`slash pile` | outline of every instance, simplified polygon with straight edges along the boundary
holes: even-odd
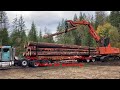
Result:
[[[84,46],[73,45],[57,44],[53,43],[37,42],[28,42],[28,44],[23,47],[26,49],[26,52],[23,53],[23,56],[33,56],[46,57],[50,57],[48,58],[52,57],[57,58],[61,59],[60,58],[64,59],[66,56],[66,58],[76,56],[87,55],[92,54],[90,55],[94,55],[98,53],[96,49],[97,48]]]

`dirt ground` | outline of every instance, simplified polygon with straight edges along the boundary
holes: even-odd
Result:
[[[63,67],[62,65],[58,66],[45,67],[29,68],[24,68],[14,67],[11,69],[4,70],[0,70],[0,79],[120,79],[120,61],[118,62],[97,62],[91,63],[93,62],[89,63],[83,63],[82,62],[83,66],[65,66]]]

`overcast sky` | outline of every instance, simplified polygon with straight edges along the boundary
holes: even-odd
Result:
[[[61,18],[68,19],[73,19],[73,17],[75,13],[79,16],[80,12],[80,11],[6,11],[9,21],[10,25],[13,21],[13,20],[16,16],[16,14],[18,18],[21,14],[22,15],[25,21],[25,24],[28,30],[27,32],[28,32],[31,26],[32,21],[34,21],[34,22],[36,25],[37,30],[39,31],[41,28],[42,32],[46,26],[51,33],[55,33],[56,32],[56,28],[58,25],[58,23],[63,19]],[[93,15],[93,16],[95,15],[95,11],[81,11],[84,13],[87,15],[90,14],[88,15]],[[108,14],[110,13],[108,10]]]

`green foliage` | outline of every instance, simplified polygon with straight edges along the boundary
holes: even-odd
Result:
[[[43,41],[42,32],[40,29],[38,40],[40,41],[38,42],[42,42]]]
[[[29,41],[37,42],[38,41],[37,38],[36,27],[33,21],[31,27],[31,28],[28,35]]]
[[[116,27],[112,26],[110,23],[106,23],[103,25],[99,25],[97,29],[97,33],[102,37],[109,37],[110,38],[110,42],[112,46],[117,46],[117,47],[119,46],[115,44],[118,43],[120,39],[119,36],[120,38],[120,36]]]
[[[57,40],[57,44],[58,43],[64,44],[69,42],[69,39],[67,37],[69,33],[65,34],[63,34],[56,36]],[[57,28],[57,32],[60,32],[65,30],[65,20],[63,18],[62,20],[59,24]]]
[[[54,43],[54,41],[53,37],[49,37],[51,38],[45,38],[44,37],[43,42]],[[45,27],[44,31],[46,35],[50,35],[51,34],[46,27]]]
[[[7,15],[5,11],[0,11],[0,29],[2,29],[7,28],[8,30],[8,24],[9,26],[8,19]]]
[[[76,21],[78,19],[76,14],[75,13],[73,20]]]
[[[25,31],[26,29],[25,22],[22,16],[20,16],[18,23],[19,21],[18,25],[19,23],[19,28],[21,41],[22,46],[25,45],[23,44],[27,42],[27,40],[26,42],[27,38]]]
[[[19,19],[16,17],[13,21],[13,30],[10,36],[10,43],[12,47],[13,45],[16,49],[16,51],[17,55],[18,55],[25,50],[24,49],[23,47],[24,45],[27,41],[27,37],[25,31],[26,29],[25,22],[22,16],[21,15]]]
[[[103,25],[106,21],[107,17],[106,19],[107,16],[105,11],[96,11],[95,14],[95,29],[97,29],[98,25]]]
[[[112,25],[118,28],[118,29],[120,33],[120,11],[111,11],[110,14],[109,18],[111,25]]]
[[[5,11],[0,11],[0,45],[9,45],[9,41],[8,28],[8,19]]]
[[[57,38],[57,43],[66,44],[71,44],[80,45],[87,46],[88,45],[93,46],[95,43],[93,39],[93,37],[91,37],[90,33],[89,35],[88,27],[87,27],[83,25],[79,25],[77,29],[63,34],[59,35],[55,38]],[[85,13],[80,12],[79,19],[76,14],[74,15],[73,20],[73,21],[80,20],[81,21],[82,20],[86,20],[87,19],[87,15],[86,17]],[[57,32],[60,32],[65,30],[65,23],[64,25],[65,20],[63,18],[62,20],[59,24],[57,28]],[[93,16],[88,19],[92,24],[94,24],[93,17]],[[71,27],[69,24],[69,29]]]
[[[9,41],[8,32],[6,28],[5,28],[1,30],[0,31],[1,35],[0,33],[0,44],[4,46],[5,45],[9,45]]]

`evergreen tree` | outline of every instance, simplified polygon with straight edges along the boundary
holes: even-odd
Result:
[[[109,18],[111,25],[112,25],[118,28],[118,29],[120,33],[120,11],[111,11],[110,14]]]
[[[12,47],[13,45],[16,49],[16,54],[18,55],[22,55],[22,54],[24,50],[24,48],[23,47],[26,42],[26,35],[25,31],[26,29],[25,22],[22,16],[21,15],[19,19],[18,20],[17,15],[16,17],[13,21],[12,34],[11,32],[10,39],[10,43]]]
[[[18,22],[19,26],[20,36],[21,40],[21,44],[25,44],[25,43],[27,39],[26,40],[27,37],[25,31],[26,29],[25,22],[22,16],[21,15]]]
[[[57,37],[57,43],[59,43],[63,44],[68,43],[67,37],[67,33],[65,34],[57,35],[56,39]],[[62,21],[58,24],[57,31],[58,32],[65,31],[65,20],[63,18]]]
[[[9,45],[9,40],[8,27],[8,19],[7,15],[5,11],[0,11],[0,45]]]
[[[0,11],[0,29],[8,28],[9,22],[8,24],[8,19],[7,15],[5,11]]]
[[[43,41],[46,42],[50,43],[54,43],[53,37],[48,37],[50,38],[44,38]],[[45,27],[44,31],[46,35],[50,35],[51,34],[46,27]]]
[[[17,15],[16,18],[13,19],[13,21],[12,25],[13,23],[12,28],[12,32],[10,36],[10,43],[12,47],[13,45],[16,49],[16,55],[19,55],[20,51],[19,52],[20,48],[20,40],[21,42],[20,36],[19,25]]]
[[[3,30],[2,28],[1,34],[2,38],[1,36],[1,45],[6,46],[10,45],[9,42],[8,32],[6,28],[4,28]]]
[[[86,35],[86,46],[96,46],[96,41],[95,40],[90,33],[90,31],[89,33],[90,28],[85,29],[87,30]],[[87,21],[90,22],[90,23],[96,32],[95,27],[95,19],[94,21],[93,14],[92,16],[90,15],[89,14],[86,18]]]
[[[76,14],[75,13],[73,20],[76,21],[78,19]]]
[[[102,25],[106,22],[106,18],[107,16],[105,11],[96,11],[95,14],[95,29],[97,29],[98,25]]]
[[[40,28],[39,36],[38,39],[39,37],[39,42],[42,42],[43,41],[42,32]]]
[[[36,27],[33,21],[31,27],[31,28],[28,35],[29,41],[37,42],[38,41],[37,38]]]
[[[85,46],[87,42],[86,37],[87,39],[86,35],[88,34],[87,27],[83,25],[80,25],[78,28],[78,35],[81,35],[79,36],[80,38],[79,39],[80,45]],[[80,12],[79,20],[81,21],[86,19],[86,17],[85,13]]]

